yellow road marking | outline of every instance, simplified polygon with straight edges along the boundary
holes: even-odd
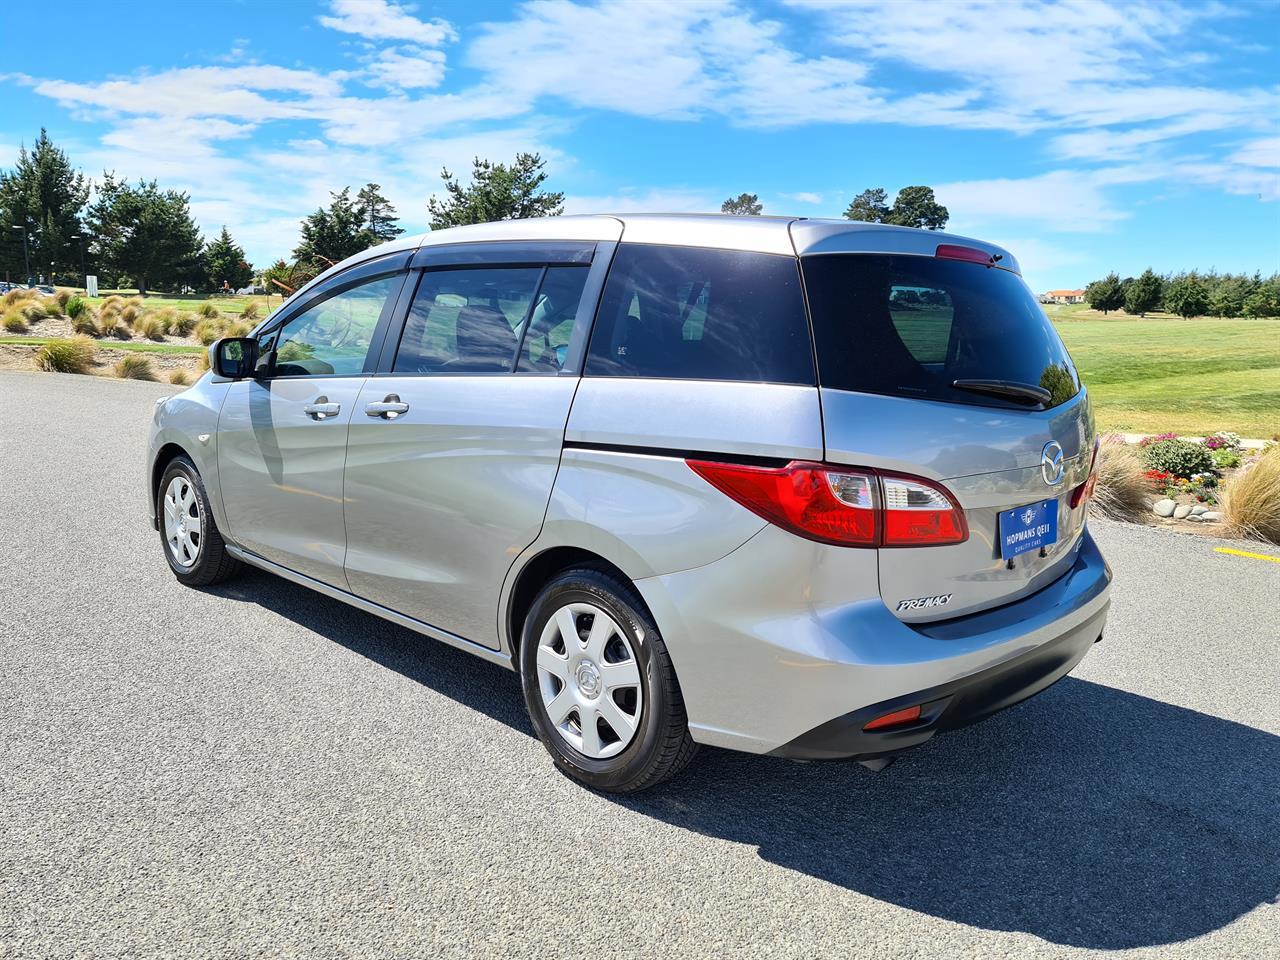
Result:
[[[1280,563],[1280,556],[1267,555],[1249,552],[1223,547],[1216,547],[1215,552],[1224,554],[1228,554]]]

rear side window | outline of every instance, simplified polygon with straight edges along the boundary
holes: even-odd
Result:
[[[1004,381],[1048,390],[1050,408],[1073,398],[1081,389],[1077,373],[1062,342],[1023,280],[1010,272],[957,261],[916,256],[853,254],[804,257],[802,267],[810,305],[821,385],[839,389],[1027,410],[1027,405],[992,393],[954,387],[956,381]]]
[[[534,267],[464,268],[426,271],[418,286],[393,365],[394,373],[510,372],[517,363],[520,371],[556,373],[562,367],[587,272],[587,267]]]
[[[617,251],[604,291],[586,366],[586,375],[814,384],[812,353],[795,258],[748,252],[622,243]]]

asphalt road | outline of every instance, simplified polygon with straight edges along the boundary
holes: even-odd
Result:
[[[0,375],[0,956],[692,956],[1057,957],[1130,948],[1143,957],[1280,957],[1280,564],[1214,554],[1215,540],[1097,522],[1094,527],[1117,576],[1108,634],[1073,675],[1040,697],[975,727],[934,741],[877,775],[855,765],[794,764],[705,749],[679,781],[629,800],[593,795],[557,774],[529,730],[515,675],[262,573],[205,593],[177,585],[145,520],[140,466],[152,401],[170,386],[39,374]]]

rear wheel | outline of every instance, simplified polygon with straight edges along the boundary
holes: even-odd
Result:
[[[537,596],[524,626],[520,657],[525,702],[538,735],[561,771],[595,790],[624,793],[643,789],[675,776],[690,760],[697,748],[690,735],[680,689],[661,635],[631,584],[594,569],[574,569],[556,576]]]
[[[179,456],[168,465],[160,481],[157,494],[160,533],[166,559],[177,580],[189,586],[205,586],[226,581],[239,573],[243,566],[227,550],[214,520],[203,483],[193,463],[184,456]]]

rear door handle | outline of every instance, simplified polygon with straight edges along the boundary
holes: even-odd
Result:
[[[340,412],[341,404],[334,402],[329,402],[327,397],[322,395],[313,402],[304,406],[303,411],[314,420],[321,421],[334,417]]]
[[[393,393],[386,396],[382,402],[370,402],[365,409],[366,415],[370,417],[379,417],[386,420],[392,420],[409,411],[409,404],[401,401],[398,395]]]

